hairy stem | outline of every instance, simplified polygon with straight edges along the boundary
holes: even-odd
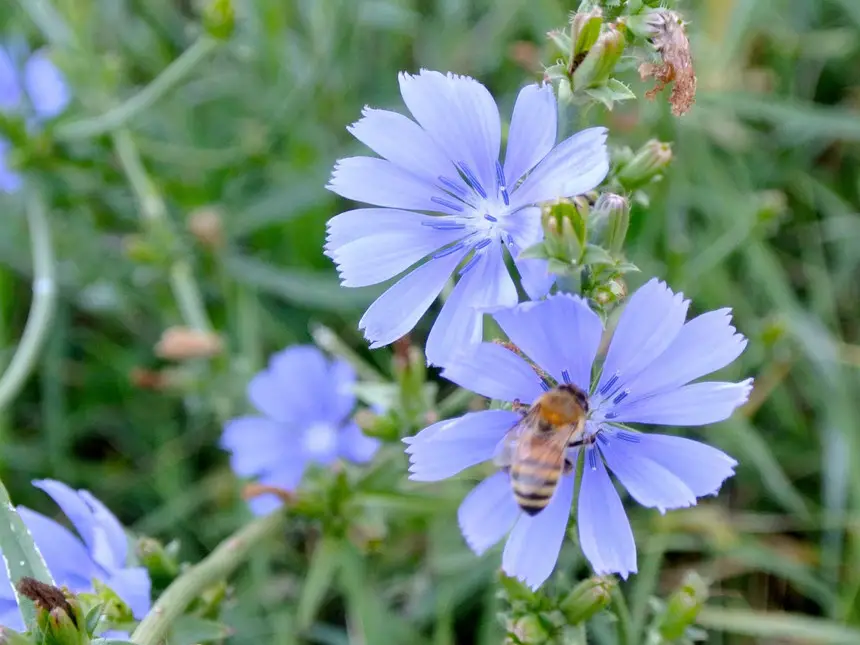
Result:
[[[263,517],[258,518],[238,531],[219,545],[211,554],[182,574],[165,589],[148,614],[141,622],[132,635],[131,641],[139,645],[157,645],[165,639],[173,622],[182,615],[191,602],[198,598],[205,588],[227,577],[242,563],[248,558],[257,546],[267,538],[275,534],[282,525],[284,514],[282,509]]]
[[[612,609],[617,618],[617,632],[619,645],[635,645],[632,639],[631,622],[631,616],[625,599],[622,591],[616,585],[612,592]]]
[[[69,140],[92,137],[117,130],[133,118],[149,108],[187,77],[190,72],[216,48],[218,41],[204,34],[197,39],[189,48],[166,68],[147,86],[124,102],[101,115],[72,122],[58,127],[55,132],[57,138]]]
[[[148,226],[169,228],[167,211],[164,201],[156,187],[150,179],[143,164],[136,146],[128,130],[122,129],[114,133],[113,138],[114,146],[124,171],[138,200],[142,218]],[[211,327],[201,294],[188,261],[174,254],[169,273],[170,286],[184,322],[190,327],[202,331],[210,331]]]
[[[5,408],[20,390],[34,367],[50,326],[56,302],[55,263],[51,244],[50,231],[45,211],[45,206],[40,196],[34,194],[29,197],[27,208],[27,217],[30,233],[33,262],[32,304],[24,330],[16,351],[7,368],[0,379],[0,409]]]

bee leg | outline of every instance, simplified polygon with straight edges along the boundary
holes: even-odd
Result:
[[[565,458],[563,469],[563,474],[568,475],[572,473],[574,469],[574,464],[569,458]]]
[[[512,410],[524,416],[529,412],[530,406],[522,403],[519,399],[515,399],[512,403]]]

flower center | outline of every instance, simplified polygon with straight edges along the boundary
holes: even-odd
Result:
[[[306,454],[313,458],[323,459],[331,456],[336,451],[338,440],[338,431],[332,424],[324,423],[317,423],[312,425],[305,431],[302,444],[303,449]]]

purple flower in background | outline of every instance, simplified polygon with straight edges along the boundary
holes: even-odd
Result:
[[[85,490],[74,490],[60,482],[52,480],[37,480],[32,483],[47,493],[58,504],[77,531],[77,536],[55,521],[25,507],[18,507],[18,511],[44,558],[49,570],[57,585],[65,585],[74,593],[94,592],[93,580],[99,580],[115,592],[130,609],[135,618],[140,619],[149,611],[151,586],[148,572],[144,567],[128,567],[128,539],[119,521],[101,502]],[[5,567],[0,567],[0,624],[22,632],[25,627],[16,604],[13,589]]]
[[[291,492],[297,487],[307,466],[313,463],[328,465],[340,458],[359,463],[368,462],[379,447],[379,440],[365,436],[350,417],[357,401],[352,389],[357,377],[347,361],[339,359],[328,360],[320,350],[313,346],[292,346],[272,356],[267,368],[253,378],[248,387],[248,396],[252,404],[264,416],[249,416],[231,420],[225,426],[220,445],[231,454],[231,467],[241,477],[256,477],[259,483]],[[275,495],[265,494],[251,499],[249,504],[254,514],[266,514],[281,504]]]
[[[395,112],[365,108],[363,118],[348,128],[353,135],[383,158],[353,157],[339,160],[327,188],[346,198],[380,207],[351,210],[329,220],[326,254],[335,261],[344,287],[373,285],[407,272],[368,308],[359,324],[373,348],[389,344],[410,331],[429,308],[457,268],[460,277],[432,329],[426,345],[427,362],[442,366],[454,351],[482,339],[482,313],[517,305],[517,290],[505,264],[503,246],[513,256],[525,290],[533,300],[546,295],[554,280],[542,259],[518,259],[519,252],[543,239],[539,203],[550,199],[581,194],[597,186],[609,171],[605,128],[586,129],[556,145],[557,105],[551,86],[528,85],[519,92],[511,120],[504,163],[500,163],[501,125],[498,107],[487,89],[473,78],[423,70],[418,75],[400,74],[400,92],[415,121]]]
[[[27,112],[26,106],[29,105],[33,117],[28,121],[33,125],[58,116],[67,106],[70,99],[67,85],[61,73],[50,60],[44,50],[35,51],[24,63],[23,71],[19,72],[8,49],[0,46],[0,111],[7,113],[16,113]],[[0,191],[10,193],[17,191],[21,185],[21,177],[7,166],[6,159],[10,146],[8,141],[0,138]]]
[[[695,505],[698,497],[717,493],[723,481],[732,475],[737,462],[721,451],[690,439],[635,431],[625,423],[696,426],[722,421],[748,398],[751,382],[690,382],[729,364],[742,353],[747,341],[732,328],[729,308],[705,313],[685,323],[689,302],[655,279],[634,293],[622,314],[596,382],[591,377],[603,331],[600,319],[581,298],[562,293],[495,314],[495,318],[513,343],[556,383],[573,383],[590,395],[585,447],[569,449],[568,457],[575,463],[580,449],[585,453],[577,516],[581,548],[597,574],[617,573],[624,577],[637,570],[635,542],[627,516],[606,468],[612,471],[631,496],[644,506],[665,510]],[[522,513],[515,502],[507,473],[501,470],[483,481],[465,498],[459,510],[460,527],[468,544],[479,555],[510,533],[503,554],[503,570],[537,589],[555,568],[574,498],[574,475],[564,475],[547,507],[533,517]],[[501,438],[522,417],[514,411],[488,410],[433,424],[408,440],[412,480],[437,481],[492,458]],[[498,344],[484,343],[445,368],[442,375],[457,384],[494,400],[532,402],[550,387],[522,357]]]

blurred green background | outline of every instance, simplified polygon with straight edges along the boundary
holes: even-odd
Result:
[[[355,323],[379,289],[343,290],[321,249],[326,219],[349,207],[323,188],[335,159],[362,151],[345,130],[365,104],[402,110],[395,74],[424,67],[473,75],[488,85],[508,117],[518,87],[540,78],[540,66],[555,59],[544,34],[563,25],[578,3],[547,0],[251,0],[237,3],[237,31],[196,66],[185,81],[130,120],[122,135],[136,147],[150,181],[142,207],[123,171],[121,150],[107,134],[32,150],[32,175],[50,202],[61,297],[44,351],[22,395],[0,415],[0,474],[17,501],[51,514],[56,510],[28,481],[49,476],[94,491],[132,530],[164,539],[180,538],[184,557],[194,562],[247,518],[224,455],[215,447],[222,420],[245,410],[244,386],[273,350],[310,339],[312,325],[324,324],[383,373],[390,373],[390,350],[367,351]],[[688,19],[699,89],[696,107],[684,118],[671,117],[664,96],[590,112],[587,119],[610,125],[610,144],[640,145],[652,137],[673,142],[675,161],[647,207],[633,212],[627,256],[642,269],[629,286],[656,274],[693,299],[695,311],[730,306],[751,345],[729,376],[754,375],[757,382],[751,401],[731,420],[700,432],[702,437],[736,457],[742,465],[718,499],[669,515],[632,508],[642,572],[627,585],[634,612],[644,612],[650,593],[666,594],[691,567],[712,583],[709,609],[700,616],[712,643],[848,642],[826,637],[829,623],[860,624],[860,159],[860,4],[855,0],[692,0],[677,7]],[[494,576],[498,554],[478,560],[463,546],[454,520],[463,482],[446,487],[438,504],[393,519],[381,546],[356,573],[381,639],[364,635],[367,643],[498,643]],[[58,125],[103,113],[139,91],[193,43],[201,31],[197,6],[183,0],[55,0],[76,46],[53,51],[73,90],[74,103]],[[239,579],[228,617],[238,632],[234,642],[364,642],[360,627],[344,628],[344,599],[331,592],[315,625],[298,637],[293,616],[309,558],[302,525],[283,543],[259,553]],[[0,196],[0,366],[9,360],[22,331],[31,300],[31,263],[22,196]],[[193,273],[215,329],[225,337],[226,353],[212,360],[173,364],[158,358],[153,350],[165,328],[183,322],[168,280]],[[13,0],[0,0],[3,39],[45,43],[31,16],[43,16],[41,0],[25,11]],[[830,619],[811,633],[774,618],[759,637],[744,622],[748,610],[787,611]],[[202,211],[220,217],[221,244],[208,245],[189,231],[189,220]],[[648,86],[638,81],[632,66],[624,78],[640,97]],[[428,327],[423,321],[412,338],[420,344]]]

